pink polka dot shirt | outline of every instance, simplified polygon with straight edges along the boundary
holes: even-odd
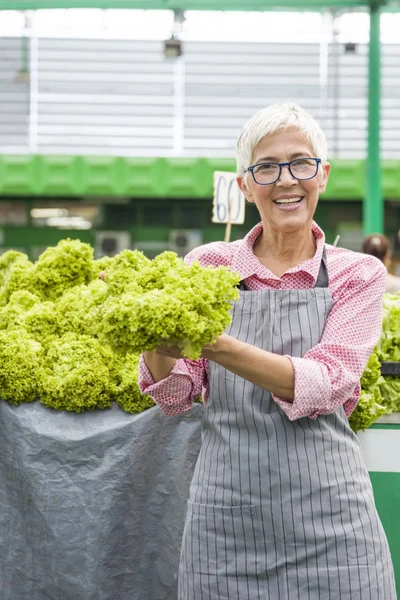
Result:
[[[237,271],[249,290],[270,289],[308,289],[314,286],[318,275],[323,249],[325,245],[329,280],[329,289],[333,299],[333,306],[328,316],[321,340],[302,357],[289,357],[293,365],[295,377],[294,398],[293,402],[272,395],[291,421],[306,416],[316,419],[319,414],[329,414],[343,404],[348,417],[358,402],[360,391],[360,378],[370,355],[378,340],[381,331],[382,309],[382,298],[385,291],[386,270],[383,264],[374,257],[325,244],[325,239],[322,230],[313,222],[312,229],[316,242],[316,253],[312,258],[286,271],[280,278],[264,267],[253,253],[253,245],[262,231],[262,223],[257,224],[243,239],[231,243],[215,242],[197,248],[188,254],[185,260],[189,263],[197,259],[202,265],[228,266]],[[141,391],[151,396],[167,415],[174,415],[187,411],[201,394],[206,404],[208,396],[208,362],[205,358],[198,361],[179,359],[168,377],[156,383],[141,356],[139,368],[139,386]]]

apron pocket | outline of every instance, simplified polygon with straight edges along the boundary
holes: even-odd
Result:
[[[252,505],[230,506],[222,506],[193,503],[189,501],[186,518],[182,549],[182,561],[187,569],[194,574],[233,578],[256,578],[265,572],[265,546],[257,508]]]

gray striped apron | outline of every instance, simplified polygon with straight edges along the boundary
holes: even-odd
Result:
[[[386,538],[375,508],[370,479],[361,455],[358,439],[350,428],[343,407],[331,414],[316,419],[304,418],[291,422],[272,398],[270,393],[210,361],[209,366],[210,393],[204,416],[201,447],[191,486],[183,535],[179,576],[178,600],[396,600],[392,563]],[[324,255],[315,288],[303,290],[273,290],[241,291],[240,298],[234,306],[232,323],[227,333],[240,340],[275,353],[301,357],[320,340],[333,301],[328,288],[328,274]]]

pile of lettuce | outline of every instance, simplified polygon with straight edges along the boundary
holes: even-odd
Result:
[[[153,260],[147,259],[141,252],[126,250],[114,257],[94,260],[91,245],[68,239],[48,249],[33,263],[21,252],[9,251],[0,256],[0,398],[15,404],[37,400],[52,408],[77,412],[111,407],[114,401],[127,412],[140,412],[154,405],[152,399],[140,393],[137,383],[139,354],[162,345],[176,344],[181,347],[183,355],[192,359],[198,359],[205,344],[212,343],[229,326],[231,303],[238,298],[237,284],[239,277],[225,268],[201,267],[198,263],[188,266],[172,252],[164,252]]]
[[[189,266],[173,252],[164,252],[150,261],[140,252],[123,251],[106,268],[104,278],[107,284],[107,296],[102,307],[101,322],[101,336],[111,344],[114,348],[128,352],[142,352],[146,350],[152,350],[159,345],[179,345],[183,356],[193,360],[199,359],[204,345],[213,343],[224,331],[231,322],[230,310],[232,302],[238,299],[240,291],[235,287],[239,282],[239,276],[232,273],[224,267],[202,267],[197,261]]]
[[[385,294],[384,299],[384,310],[381,336],[377,346],[371,356],[361,379],[361,393],[359,403],[349,419],[349,423],[354,431],[364,430],[380,417],[400,410],[400,376],[381,376],[381,362],[400,362],[400,299],[399,295]]]

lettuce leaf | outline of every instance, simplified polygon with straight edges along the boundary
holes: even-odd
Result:
[[[360,399],[355,409],[349,417],[349,423],[353,431],[365,430],[379,418],[386,413],[386,408],[381,404],[382,400],[382,397],[378,386],[376,386],[369,392],[362,390],[360,395]]]

